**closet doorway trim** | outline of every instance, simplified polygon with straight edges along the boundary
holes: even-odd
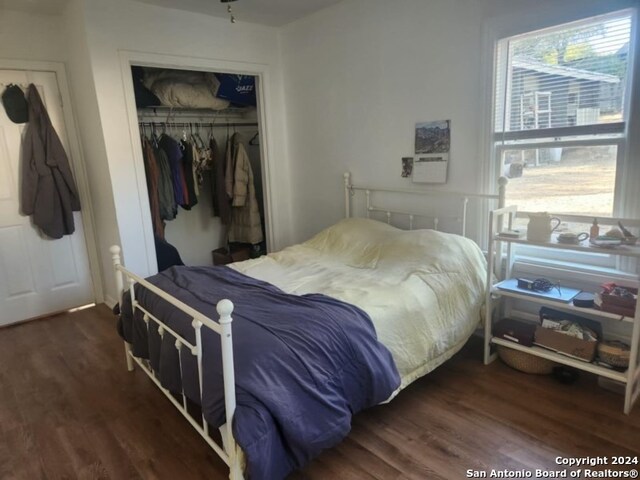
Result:
[[[157,273],[155,247],[151,217],[148,201],[147,189],[139,130],[131,67],[136,66],[209,72],[251,75],[257,77],[257,111],[260,136],[260,155],[263,174],[263,192],[266,238],[269,252],[273,249],[275,242],[273,201],[272,194],[274,182],[270,161],[272,157],[272,146],[269,129],[273,119],[269,111],[270,107],[266,92],[271,91],[269,87],[270,66],[267,64],[171,55],[125,50],[119,50],[121,69],[128,120],[138,195],[141,212],[145,247],[150,274]]]

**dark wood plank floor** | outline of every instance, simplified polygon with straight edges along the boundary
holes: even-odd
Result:
[[[227,475],[223,464],[141,371],[126,372],[122,344],[115,331],[115,319],[105,306],[0,329],[0,479],[205,479],[224,479]],[[454,359],[408,388],[388,405],[375,407],[356,416],[351,434],[340,445],[322,454],[303,471],[292,474],[292,479],[464,479],[466,470],[557,468],[554,462],[556,456],[614,455],[638,455],[640,451],[640,404],[629,417],[622,414],[622,396],[599,389],[592,377],[584,374],[576,385],[562,386],[551,378],[523,375],[497,362],[488,367],[482,366],[480,342],[473,340]]]

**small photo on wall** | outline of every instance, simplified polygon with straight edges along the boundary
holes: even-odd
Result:
[[[401,176],[405,178],[410,177],[412,176],[414,158],[412,157],[402,157],[402,172]]]
[[[445,120],[441,121],[437,121],[417,123],[415,130],[415,154],[426,154],[449,153],[450,149],[450,120]]]

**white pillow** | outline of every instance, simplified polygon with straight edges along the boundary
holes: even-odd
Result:
[[[309,240],[303,243],[304,246],[312,248],[329,255],[347,265],[357,268],[375,268],[380,257],[382,244],[388,240],[389,234],[398,230],[393,227],[373,220],[355,218],[351,219],[345,219],[319,233]]]

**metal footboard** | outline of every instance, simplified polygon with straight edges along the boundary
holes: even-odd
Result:
[[[202,327],[208,328],[220,335],[223,370],[226,424],[222,432],[222,445],[218,444],[209,434],[209,426],[203,415],[200,422],[196,421],[187,410],[187,398],[182,391],[182,402],[178,401],[170,391],[161,385],[149,363],[143,359],[134,356],[131,345],[125,341],[125,352],[128,371],[133,371],[135,363],[144,371],[208,444],[229,467],[231,480],[242,480],[243,476],[241,452],[233,437],[232,424],[236,406],[236,400],[232,334],[232,322],[233,302],[225,299],[218,302],[216,309],[219,315],[219,321],[215,322],[164,291],[126,269],[121,263],[120,246],[112,246],[110,250],[114,267],[117,291],[120,296],[126,285],[130,292],[132,309],[141,311],[148,330],[150,322],[157,324],[159,335],[171,335],[174,339],[180,362],[180,372],[182,376],[182,364],[183,354],[196,356],[200,394],[202,398],[203,391],[202,348]],[[137,282],[191,317],[195,336],[195,345],[190,342],[169,327],[138,303],[135,296],[134,285]],[[119,304],[122,309],[122,298],[118,298]]]

